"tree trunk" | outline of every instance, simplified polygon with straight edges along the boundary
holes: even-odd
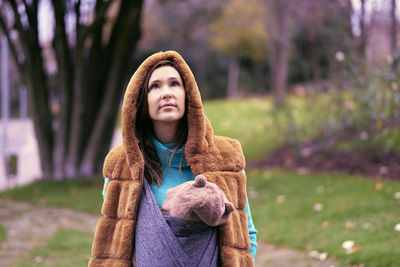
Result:
[[[288,73],[287,64],[287,49],[285,45],[280,45],[279,43],[275,43],[272,47],[271,52],[275,54],[271,59],[270,63],[271,67],[271,86],[275,104],[276,107],[280,107],[285,105],[285,95],[287,84],[287,77]]]
[[[367,37],[367,33],[365,19],[365,4],[366,0],[361,0],[361,12],[359,24],[360,26],[360,55],[363,60],[365,60],[366,54]]]
[[[122,3],[119,18],[123,17],[135,26],[132,33],[132,28],[126,28],[120,27],[124,20],[122,19],[116,22],[115,30],[119,33],[117,38],[116,32],[113,32],[110,42],[115,41],[116,48],[114,53],[109,55],[110,61],[112,62],[110,71],[106,86],[107,89],[95,121],[92,134],[88,140],[86,148],[82,154],[82,159],[79,171],[80,175],[91,176],[99,170],[109,148],[115,128],[115,119],[117,115],[120,101],[124,91],[129,69],[124,64],[127,58],[131,58],[137,42],[140,38],[140,12],[142,7],[142,3],[137,3],[129,7],[124,5],[132,2]],[[96,107],[96,102],[92,104]]]
[[[5,34],[10,45],[12,54],[28,90],[29,104],[40,154],[43,176],[57,180],[81,176],[92,176],[99,173],[105,156],[109,149],[121,98],[128,78],[129,64],[140,36],[140,17],[143,1],[120,0],[102,1],[98,0],[93,3],[94,9],[91,24],[82,24],[81,13],[81,0],[74,1],[73,6],[67,7],[65,1],[51,0],[55,21],[55,31],[52,45],[58,70],[54,75],[45,72],[38,34],[38,0],[24,1],[7,0],[0,3],[0,26]],[[75,11],[75,34],[66,31],[65,15]],[[51,110],[51,103],[60,105],[58,112],[53,114]],[[10,33],[17,30],[19,39],[11,38]],[[13,24],[7,21],[9,13],[13,14]],[[103,31],[109,25],[110,32]],[[54,80],[54,84],[49,83]]]
[[[70,52],[68,49],[67,35],[65,31],[65,22],[64,18],[65,4],[61,1],[53,1],[53,4],[55,12],[55,19],[56,23],[55,32],[56,38],[59,42],[53,42],[54,51],[58,59],[57,64],[58,69],[57,78],[57,87],[59,90],[58,102],[57,103],[60,107],[58,116],[55,119],[55,131],[56,135],[55,140],[53,170],[53,178],[56,180],[61,180],[64,176],[64,168],[65,158],[68,152],[69,142],[70,123],[71,121],[72,96],[73,84],[72,86],[73,76],[72,65],[70,61]]]
[[[240,64],[238,58],[235,56],[231,56],[229,63],[228,72],[227,94],[227,98],[231,99],[237,97],[238,93],[238,85],[240,69]]]
[[[397,49],[397,27],[396,8],[396,0],[392,0],[391,7],[391,45],[392,65],[392,69],[396,69],[397,65],[398,65],[398,57],[399,57]]]
[[[47,120],[49,116],[50,112],[44,108],[38,108],[38,102],[41,102],[34,95],[34,89],[26,84],[28,93],[28,104],[31,115],[33,120],[35,136],[38,143],[39,152],[42,171],[43,177],[47,178],[52,177],[53,173],[53,161],[52,157],[53,141],[53,133],[51,128]]]
[[[313,74],[313,78],[314,82],[319,82],[321,79],[321,74],[320,67],[318,59],[316,44],[314,39],[310,39],[311,43],[311,62]]]
[[[255,92],[258,94],[262,94],[264,91],[264,86],[262,69],[263,65],[262,62],[258,61],[254,61],[253,63],[254,69],[254,77],[255,85],[254,83],[255,88]]]
[[[288,20],[288,5],[287,1],[275,0],[270,0],[266,2],[270,5],[267,7],[268,13],[267,24],[269,31],[269,59],[271,74],[271,89],[273,94],[275,106],[278,107],[285,105],[285,95],[287,84],[288,71],[287,60],[288,55],[287,51],[289,43]]]

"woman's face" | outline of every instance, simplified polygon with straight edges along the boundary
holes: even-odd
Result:
[[[153,123],[174,123],[183,117],[185,110],[185,91],[182,80],[178,71],[174,68],[170,66],[163,66],[154,70],[150,77],[148,86],[149,90],[147,97],[150,118],[152,119]]]

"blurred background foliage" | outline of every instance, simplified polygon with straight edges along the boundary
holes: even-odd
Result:
[[[61,4],[47,0],[26,2],[6,0],[1,2],[1,27],[16,53],[10,74],[12,90],[12,114],[18,115],[18,84],[25,83],[33,96],[39,93],[39,88],[45,88],[44,100],[37,99],[32,102],[48,101],[48,114],[38,107],[31,114],[41,114],[40,119],[33,116],[35,123],[50,121],[46,129],[36,129],[36,136],[50,136],[51,142],[44,138],[37,138],[43,155],[54,155],[41,162],[52,162],[52,166],[42,166],[48,176],[58,179],[74,176],[90,176],[100,172],[105,153],[109,146],[122,95],[130,76],[144,59],[156,51],[172,49],[182,54],[192,68],[213,123],[221,123],[222,133],[241,139],[245,150],[251,159],[260,159],[263,154],[286,144],[295,144],[299,149],[304,142],[313,142],[316,147],[322,146],[345,151],[368,151],[380,157],[388,153],[399,155],[399,82],[398,23],[396,1],[354,0],[287,1],[269,0],[225,0],[219,1],[203,0],[148,0],[132,3],[124,0],[102,1],[65,1]],[[39,52],[44,76],[48,81],[41,86],[29,86],[34,76],[27,75],[20,66],[27,66]],[[22,43],[37,37],[35,53],[25,53]],[[45,6],[51,16],[45,25],[35,18]],[[70,74],[62,69],[72,70],[81,63],[86,67],[81,70],[84,75]],[[74,114],[77,110],[83,113],[84,127]],[[242,122],[248,131],[242,132],[240,113],[247,114]],[[255,132],[273,137],[255,139]],[[87,100],[67,102],[79,95]],[[99,75],[105,78],[93,85]],[[80,93],[80,88],[87,88],[87,94]],[[111,83],[112,78],[119,80],[118,85]],[[236,121],[230,126],[227,117]],[[18,15],[23,26],[18,26]],[[224,105],[223,99],[232,99]],[[78,13],[80,19],[73,22]],[[86,32],[79,36],[76,31]]]

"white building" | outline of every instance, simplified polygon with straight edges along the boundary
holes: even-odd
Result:
[[[0,120],[0,152],[0,191],[12,187],[29,183],[41,177],[42,173],[41,173],[39,152],[32,121],[28,119],[24,120],[18,119],[11,119],[6,122]],[[5,155],[15,155],[17,158],[17,164],[16,175],[11,175],[7,176]]]

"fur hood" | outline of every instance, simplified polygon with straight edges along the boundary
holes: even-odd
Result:
[[[129,166],[131,166],[131,173],[134,178],[142,175],[144,163],[143,157],[140,151],[135,134],[136,115],[138,95],[143,85],[146,76],[150,69],[161,60],[168,60],[177,63],[182,73],[183,79],[185,82],[185,89],[187,97],[188,138],[185,147],[185,156],[189,165],[193,165],[196,161],[196,156],[210,152],[215,149],[215,145],[212,128],[203,111],[201,96],[195,79],[191,70],[182,57],[176,51],[168,51],[154,54],[145,60],[134,74],[129,83],[125,94],[122,111],[122,128],[123,144]],[[244,158],[241,149],[240,144],[233,144],[234,151],[239,152],[234,154],[230,153],[229,158],[233,156],[232,160],[240,170],[244,169]],[[202,163],[202,165],[206,164],[213,170],[229,168],[231,166],[213,166],[216,162],[214,160]],[[222,162],[226,162],[226,155],[220,155]],[[197,175],[199,170],[191,170]]]

